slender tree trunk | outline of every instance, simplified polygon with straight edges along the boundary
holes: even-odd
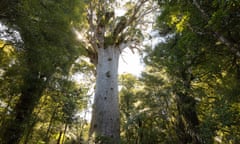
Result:
[[[96,87],[94,101],[93,109],[93,113],[91,125],[90,134],[94,133],[98,141],[97,143],[111,144],[115,144],[119,143],[120,139],[120,115],[119,111],[118,92],[118,64],[120,52],[120,50],[116,48],[112,47],[109,47],[105,48],[99,48],[98,51],[97,78],[96,76]]]
[[[28,144],[31,137],[32,137],[33,133],[33,129],[37,121],[37,118],[35,118],[30,122],[29,123],[27,127],[28,127],[26,134],[26,136],[24,138],[24,142],[22,143],[27,144]]]
[[[55,107],[52,113],[50,121],[48,127],[45,138],[45,142],[48,143],[49,143],[49,134],[52,127],[55,116],[57,108],[58,107]]]
[[[137,135],[138,139],[138,144],[144,143],[143,140],[144,135],[143,134],[143,123],[141,119],[139,117],[137,121],[138,121],[138,137]]]
[[[57,144],[61,144],[61,139],[63,132],[61,130],[58,138],[57,143]]]
[[[63,134],[62,143],[64,143],[67,130],[68,125],[69,124],[65,123],[64,131]]]

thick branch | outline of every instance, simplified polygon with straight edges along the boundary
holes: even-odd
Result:
[[[148,2],[148,0],[144,0],[140,1],[140,2],[136,4],[135,9],[134,7],[133,12],[131,16],[122,16],[114,31],[116,31],[112,34],[117,34],[117,35],[124,31],[125,28],[129,26],[133,26],[134,21],[136,25],[137,21],[137,19],[143,19],[141,18],[147,14],[147,13],[141,15],[140,12],[141,14],[141,9],[146,2]]]
[[[203,10],[196,0],[193,0],[193,3],[202,14],[204,18],[204,19],[209,20],[210,18],[207,13]]]
[[[237,44],[235,44],[231,42],[223,35],[220,32],[212,30],[214,34],[215,37],[221,42],[229,48],[230,48],[230,50],[233,54],[239,58],[240,58],[240,52],[239,52]],[[193,0],[193,3],[201,13],[204,19],[208,21],[210,20],[210,18],[207,13],[203,10],[196,0]]]
[[[126,18],[124,22],[119,23],[116,27],[115,30],[118,30],[116,39],[121,39],[123,43],[123,41],[128,41],[128,39],[126,36],[131,37],[130,41],[134,41],[132,40],[137,38],[136,37],[135,33],[133,33],[140,25],[145,26],[143,25],[149,24],[149,19],[144,19],[145,16],[150,14],[155,10],[158,8],[154,9],[154,4],[148,3],[151,1],[147,0],[142,0],[135,4],[135,8],[132,9],[134,10],[130,10],[131,14],[129,16],[129,13],[124,16],[124,18]],[[124,39],[122,39],[120,38],[124,36]],[[116,34],[116,32],[115,32],[112,34]],[[135,42],[136,44],[136,41]]]
[[[147,2],[149,1],[147,0],[142,0],[139,4],[139,6],[138,4],[134,10],[133,14],[130,18],[127,24],[130,25],[138,18],[137,15],[141,9],[143,5]]]
[[[90,59],[93,64],[96,65],[97,63],[97,48],[92,45],[96,44],[93,42],[92,43],[93,39],[92,37],[89,37],[89,39],[87,39],[86,32],[81,32],[77,31],[74,27],[73,29],[74,34],[75,33],[78,38],[78,39],[84,46],[87,53],[87,55]],[[86,34],[84,35],[81,34]]]
[[[88,38],[90,39],[89,41],[92,46],[93,47],[97,48],[95,47],[97,47],[96,35],[97,31],[97,27],[98,26],[94,25],[94,8],[91,2],[89,5],[87,20],[89,25],[89,29],[86,33]]]
[[[0,45],[0,49],[3,49],[7,46],[12,46],[12,44],[8,43],[2,43],[4,44]]]

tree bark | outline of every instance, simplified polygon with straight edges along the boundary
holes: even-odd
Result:
[[[106,48],[98,48],[98,62],[97,66],[96,87],[94,101],[92,119],[90,131],[90,135],[95,134],[96,143],[102,143],[106,144],[108,143],[115,144],[119,143],[120,139],[120,120],[118,92],[118,65],[120,50],[114,47],[110,46]]]
[[[194,98],[190,96],[189,96],[185,93],[180,92],[178,93],[177,94],[177,105],[179,114],[178,118],[178,122],[177,127],[179,128],[177,131],[179,139],[180,140],[182,144],[188,143],[197,144],[202,144],[204,143],[200,135],[198,127],[199,127],[199,121],[196,110],[196,103]]]
[[[177,107],[179,115],[178,114],[177,122],[177,126],[178,128],[176,132],[177,132],[179,140],[180,140],[179,143],[183,144],[187,143],[198,144],[202,144],[204,143],[202,138],[200,136],[199,127],[200,123],[198,117],[196,107],[196,100],[192,97],[190,96],[191,82],[193,76],[192,75],[189,69],[190,67],[183,70],[182,69],[181,75],[181,79],[183,83],[184,89],[184,91],[179,90],[176,92],[177,100]]]

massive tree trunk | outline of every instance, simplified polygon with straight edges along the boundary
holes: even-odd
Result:
[[[118,64],[120,52],[120,50],[114,47],[108,46],[110,47],[104,48],[99,48],[98,51],[97,75],[96,78],[96,87],[94,100],[93,111],[90,134],[93,133],[95,134],[97,143],[105,143],[103,144],[109,143],[113,144],[115,143],[119,143],[120,137],[120,125],[119,118],[120,120],[118,97]]]
[[[89,135],[95,134],[95,143],[111,144],[115,144],[120,143],[120,116],[118,98],[118,63],[119,59],[120,51],[128,47],[131,49],[138,48],[142,37],[142,33],[139,27],[146,22],[143,17],[150,13],[151,11],[150,7],[151,1],[145,0],[138,0],[134,2],[131,2],[130,7],[125,9],[124,6],[127,2],[118,5],[118,1],[111,1],[97,0],[89,3],[87,17],[89,28],[86,33],[84,30],[81,34],[77,32],[75,33],[81,36],[79,38],[86,46],[87,53],[92,62],[96,67],[96,86],[93,109],[91,126],[90,130]],[[115,9],[121,9],[121,7],[126,10],[126,14],[119,16],[115,13]]]

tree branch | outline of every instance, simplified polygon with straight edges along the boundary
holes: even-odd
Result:
[[[7,46],[13,46],[11,45],[13,44],[4,42],[1,46],[0,44],[0,49],[3,49]]]
[[[239,48],[237,44],[230,42],[230,40],[229,40],[223,35],[219,32],[215,30],[212,30],[215,37],[221,42],[229,48],[230,48],[230,50],[233,54],[239,58],[240,58],[240,53],[238,49]],[[208,21],[210,20],[210,18],[207,13],[203,10],[196,0],[193,0],[193,3],[196,7],[201,13],[204,19]]]

